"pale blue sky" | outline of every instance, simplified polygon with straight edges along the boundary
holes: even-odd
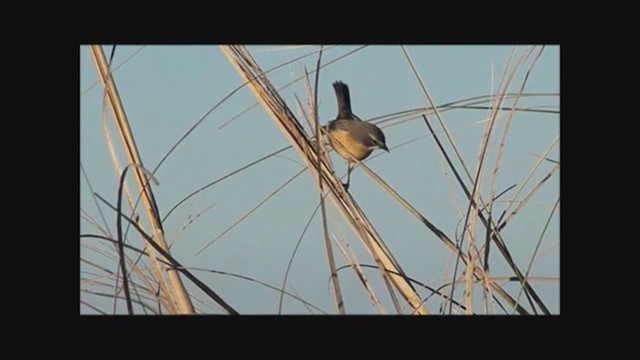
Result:
[[[167,240],[175,243],[171,253],[185,265],[234,272],[279,287],[292,250],[319,198],[314,182],[306,171],[247,219],[196,257],[195,253],[302,168],[297,153],[291,149],[208,189],[176,210],[165,222]],[[191,125],[243,82],[217,46],[147,46],[113,74],[145,167],[152,169]],[[220,130],[220,126],[257,101],[246,86],[209,115],[154,174],[162,185],[153,187],[162,217],[187,194],[236,169],[289,144],[262,107],[257,106]],[[457,185],[448,185],[452,174],[444,175],[442,157],[422,120],[417,119],[383,129],[391,151],[371,160],[366,164],[453,240],[459,230],[459,216],[451,196],[452,191],[463,210],[467,206]],[[336,103],[331,83],[340,79],[350,86],[353,112],[364,119],[427,105],[425,97],[399,46],[370,46],[321,70],[318,100],[321,123],[336,117]],[[354,170],[350,190],[408,275],[435,287],[451,280],[451,252],[360,169]],[[406,46],[436,105],[488,94],[498,85],[513,46]],[[523,182],[538,159],[532,154],[542,154],[559,135],[559,114],[517,112],[510,127],[495,192]],[[115,204],[118,178],[112,167],[104,137],[101,86],[97,86],[80,97],[81,161],[96,192]],[[301,296],[329,313],[336,313],[319,219],[317,215],[300,247],[288,282]],[[502,232],[519,267],[525,271],[552,207],[559,195],[559,172],[552,177]],[[279,293],[256,284],[222,275],[196,273],[242,314],[277,313]],[[442,114],[471,172],[475,168],[488,110],[453,110]],[[525,93],[560,93],[559,46],[546,46],[525,87]],[[556,212],[542,241],[531,275],[559,277],[559,216]],[[349,268],[339,273],[348,313],[368,314],[375,312],[355,275]],[[263,70],[309,52],[317,47],[247,46]],[[315,69],[317,56],[313,55],[269,74],[270,80],[278,88],[304,74],[304,68]],[[81,94],[98,80],[88,46],[80,47],[80,90]],[[531,282],[552,313],[559,313],[559,282]],[[300,80],[280,93],[303,125],[307,126],[295,101],[294,93],[306,104],[305,84]],[[331,229],[339,238],[344,230],[350,245],[362,263],[374,263],[343,223]],[[539,106],[559,110],[559,96],[520,99],[518,107]],[[81,174],[81,208],[98,219],[98,211]],[[389,313],[394,310],[375,269],[367,272]],[[497,147],[507,116],[501,116],[488,155],[488,165],[493,168]],[[494,247],[491,276],[513,276]],[[545,161],[519,196],[518,201],[553,168],[553,164]],[[118,46],[112,66],[117,66],[142,46]],[[359,46],[336,46],[323,53],[324,64]],[[284,313],[306,314],[307,310],[298,302],[285,296]],[[115,271],[117,265],[83,248],[83,255]],[[518,92],[526,71],[518,72],[509,92]],[[216,204],[181,232],[188,217]],[[85,297],[105,311],[112,309],[107,300]],[[334,153],[332,157],[338,174],[345,174],[345,164]],[[103,209],[113,232],[116,219],[112,211]],[[81,233],[97,233],[87,222],[81,221]],[[496,203],[493,216],[499,217],[507,203]],[[513,59],[517,60],[529,47],[518,46]],[[489,175],[483,180],[483,197],[488,197]],[[504,285],[516,297],[517,283]],[[559,145],[548,156],[559,161]],[[515,188],[500,199],[511,200],[515,194]],[[419,137],[417,141],[395,149],[400,143]],[[94,313],[91,309],[81,305],[81,313]],[[337,264],[345,263],[336,248]],[[121,148],[117,134],[112,133],[117,148]],[[427,303],[437,313],[438,302]],[[141,246],[139,238],[133,237],[134,245]],[[112,46],[103,47],[108,57]],[[96,271],[81,264],[81,270]],[[435,126],[436,116],[429,116]],[[455,294],[461,298],[462,287]]]

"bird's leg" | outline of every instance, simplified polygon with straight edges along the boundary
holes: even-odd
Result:
[[[350,174],[353,168],[354,163],[350,162],[348,162],[348,167],[347,182],[342,184],[344,185],[343,186],[347,192],[350,184]]]

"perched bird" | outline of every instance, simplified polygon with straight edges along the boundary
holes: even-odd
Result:
[[[350,179],[350,174],[353,168],[356,163],[354,158],[361,161],[368,157],[375,149],[380,148],[389,152],[385,142],[385,137],[382,131],[376,125],[363,121],[351,112],[351,107],[349,89],[347,85],[340,81],[336,81],[333,85],[337,98],[338,114],[336,118],[325,125],[325,129],[327,130],[329,143],[338,154],[347,161],[348,170],[347,181],[343,186],[348,190]]]

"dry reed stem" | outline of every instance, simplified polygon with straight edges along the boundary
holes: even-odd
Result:
[[[95,277],[83,279],[80,283],[81,287],[86,287],[94,285],[104,285],[103,279],[109,279],[113,278],[116,282],[116,286],[109,284],[108,288],[115,290],[112,299],[114,301],[112,311],[112,313],[115,313],[116,307],[116,303],[120,295],[121,287],[117,286],[117,282],[120,280],[119,271],[116,273],[97,264],[81,258],[80,261],[101,271],[104,272],[104,275],[95,274],[85,271],[82,273],[93,276]],[[136,275],[140,279],[147,285],[146,289],[151,289],[156,287],[149,279],[147,275],[145,275],[143,270],[136,266],[134,262],[127,257],[126,259],[129,263],[129,266]],[[105,257],[106,259],[118,263],[119,259],[117,254],[113,254],[105,250],[85,244],[82,244],[83,247]],[[151,297],[156,300],[161,302],[165,307],[168,306],[166,297],[155,296],[155,292],[149,292]],[[117,245],[117,240],[113,239],[109,239],[112,245]],[[137,285],[132,277],[131,284]],[[128,245],[125,245],[126,248],[132,248]]]
[[[303,117],[307,122],[307,123],[309,126],[309,128],[313,128],[312,123],[312,121],[309,114],[307,114],[306,110],[303,106],[297,94],[294,94],[294,97],[298,106]]]
[[[527,70],[519,91],[514,100],[511,106],[512,110],[509,111],[509,115],[506,121],[501,139],[499,144],[494,167],[490,182],[489,202],[487,211],[489,223],[493,222],[491,218],[493,213],[493,209],[496,179],[504,151],[504,147],[511,124],[516,111],[518,101],[522,98],[527,81],[534,67],[540,58],[545,47],[543,46]],[[488,272],[489,255],[492,233],[495,229],[495,227],[490,231],[486,230],[485,253],[485,268]],[[500,103],[498,101],[495,112],[496,116],[500,108]],[[531,47],[531,52],[534,50]]]
[[[317,101],[317,95],[313,90],[312,92],[308,71],[305,65],[304,70],[305,75],[304,78],[305,92],[307,100],[307,107],[311,112],[311,116],[307,120],[308,125],[311,130],[311,133],[316,134],[316,124],[317,112],[313,112],[317,107],[315,101]]]
[[[472,195],[472,200],[469,204],[469,239],[468,252],[470,259],[467,265],[466,280],[465,288],[467,299],[467,314],[469,314],[473,305],[473,278],[471,269],[475,267],[477,261],[477,255],[475,251],[476,227],[477,216],[480,210],[477,205],[481,202],[480,193],[482,185],[486,156],[498,116],[500,103],[503,96],[499,96],[500,99],[493,110],[489,120],[486,126],[482,144],[481,144],[478,156],[477,168]],[[510,78],[505,83],[505,90],[510,84],[512,78],[520,67],[519,63],[514,69]],[[522,57],[523,62],[533,50],[533,47],[526,55]],[[490,244],[490,235],[487,235],[487,244]],[[491,181],[495,179],[496,174],[494,171]],[[491,212],[488,212],[488,218],[491,219]],[[520,97],[516,97],[515,104]],[[489,206],[493,203],[489,200]],[[491,232],[487,229],[487,234]],[[464,230],[463,232],[463,241],[464,239]],[[513,115],[513,110],[510,114]],[[524,89],[524,82],[522,86]]]
[[[325,245],[331,278],[334,290],[334,294],[339,314],[345,315],[346,311],[338,276],[337,276],[334,256],[327,224],[326,208],[323,193],[324,193],[323,184],[320,172],[318,172],[318,191],[321,208],[321,212],[322,228]],[[318,159],[327,158],[327,153],[323,141],[321,141],[321,127],[319,123],[317,101],[319,77],[319,71],[321,63],[323,46],[320,47],[315,76],[315,86],[313,94],[313,101],[310,101],[311,109],[313,116],[313,127],[310,128],[315,131],[316,145],[316,156]],[[305,77],[308,91],[308,97],[311,97],[310,85],[308,79],[308,75]],[[307,72],[305,67],[305,74]]]
[[[524,190],[524,188],[542,163],[544,162],[547,156],[559,141],[559,135],[549,146],[535,164],[523,183],[519,187],[511,201],[509,205],[504,211],[505,214],[508,213],[514,203],[516,203],[516,199],[520,193]],[[496,227],[499,230],[503,229],[506,225],[519,211],[524,205],[524,203],[527,201],[521,200],[516,208],[505,220],[499,221]],[[529,199],[532,195],[531,191],[529,194],[525,196],[525,199]],[[557,165],[559,169],[559,162]]]
[[[347,242],[346,249],[342,246],[334,234],[332,238],[335,243],[346,261],[356,274],[361,283],[364,287],[370,298],[375,309],[377,314],[386,314],[385,310],[380,301],[376,295],[373,288],[370,284],[367,278],[359,264],[355,255],[351,250]]]
[[[361,268],[360,264],[352,250],[349,242],[347,236],[341,227],[340,222],[336,213],[331,211],[331,219],[336,232],[339,234],[347,249],[356,265]],[[369,297],[375,299],[374,302],[379,303],[382,311],[386,313],[383,306],[378,297],[370,286],[364,286],[365,290],[369,295]],[[392,298],[392,302],[398,314],[402,314],[401,307],[397,300],[397,297],[393,296]],[[392,285],[385,281],[385,285],[388,291],[393,291]],[[366,249],[370,256],[374,256],[367,247]],[[360,270],[358,274],[364,276],[364,273]],[[373,268],[378,269],[378,266],[372,266]],[[370,157],[366,160],[369,160],[373,157]],[[361,280],[361,284],[366,285],[362,282]],[[326,197],[329,194],[325,194]],[[385,280],[387,278],[382,278]],[[339,267],[343,268],[344,266]]]
[[[122,142],[125,147],[127,157],[130,163],[143,166],[132,134],[114,82],[110,72],[101,46],[97,45],[91,45],[92,53],[98,72],[100,80],[107,93],[110,106],[117,121]],[[136,167],[134,170],[134,178],[142,196],[143,202],[151,228],[155,238],[159,241],[163,249],[167,249],[167,246],[162,229],[162,225],[157,217],[157,212],[155,206],[155,200],[145,177],[140,169]],[[188,314],[193,313],[194,309],[187,292],[179,276],[176,272],[170,271],[168,273],[178,305],[178,312]]]
[[[216,206],[215,202],[197,213],[193,217],[191,213],[190,213],[180,229],[178,229],[175,235],[173,240],[170,242],[169,247],[171,250],[178,240],[185,231],[191,225],[203,215],[207,212]],[[194,208],[192,212],[196,211]]]
[[[467,301],[467,312],[469,312],[469,306],[472,306],[473,294],[473,282],[471,269],[475,266],[477,259],[475,252],[476,224],[478,217],[479,210],[478,205],[482,203],[484,209],[486,208],[480,194],[482,184],[484,168],[487,150],[493,133],[498,116],[500,106],[504,96],[500,95],[496,99],[495,107],[491,112],[490,120],[487,124],[479,152],[476,172],[475,174],[471,199],[467,212],[467,216],[463,230],[462,241],[464,241],[464,233],[468,229],[469,236],[469,250],[470,261],[467,266],[465,290]],[[532,47],[529,51],[522,55],[507,78],[507,70],[511,59],[511,55],[501,81],[501,88],[497,93],[504,94],[510,85],[515,75],[519,70],[521,66],[534,49]],[[491,213],[489,213],[487,218],[491,219]],[[494,231],[487,229],[487,233]],[[490,243],[490,236],[487,242]],[[516,104],[518,98],[516,95]],[[467,227],[467,221],[470,223]]]
[[[525,278],[528,277],[531,270],[543,238],[550,223],[553,217],[553,215],[558,206],[560,202],[560,198],[559,195],[553,207],[550,212],[544,227],[539,238],[537,242],[526,271],[525,274]],[[525,287],[521,286],[516,300],[518,303],[521,296],[522,292]]]
[[[170,313],[179,313],[163,273],[151,245],[145,244],[150,255],[150,260],[154,269],[155,275],[162,290],[162,296],[164,296]],[[115,171],[118,176],[122,175],[123,170],[117,157],[115,147],[112,140],[108,124],[108,117],[106,111],[109,96],[106,86],[103,95],[103,104],[102,111],[103,127],[106,144],[109,151],[110,158]],[[138,225],[142,226],[141,219],[137,212],[136,204],[134,206],[133,196],[126,181],[124,184],[124,191],[126,195],[127,201],[132,213],[132,217],[137,219]],[[110,106],[114,123],[117,116],[115,108]],[[103,78],[100,80],[104,83]],[[122,138],[123,143],[126,141]]]
[[[93,221],[92,225],[102,231],[106,236],[112,236],[112,235],[108,226],[108,223],[105,217],[101,207],[99,206],[98,201],[94,193],[95,193],[88,176],[81,161],[80,163],[81,172],[89,188],[90,193],[102,221],[104,228],[103,228],[97,224],[97,221]],[[81,212],[84,212],[88,218],[92,218],[86,211],[81,208]]]
[[[81,293],[82,292],[96,296],[108,298],[113,298],[113,294],[89,290],[87,289],[81,289]],[[144,302],[141,302],[137,300],[133,300],[133,304],[134,303],[142,307],[143,307],[154,314],[158,314],[158,312],[150,306]],[[116,300],[118,299],[122,299],[123,297],[122,296],[118,296]]]
[[[80,211],[80,218],[84,220],[103,234],[103,235],[113,237],[108,228],[102,226],[102,225],[98,224],[96,220],[85,210],[81,208]]]
[[[157,286],[157,279],[145,274],[136,263],[128,257],[124,257],[129,263],[129,267],[138,278],[145,283],[148,288],[156,288]],[[101,255],[108,259],[117,263],[119,259],[117,254],[113,254],[104,249],[99,249],[83,244],[84,247],[95,252],[96,253]],[[154,298],[162,303],[165,307],[170,308],[172,299],[168,298],[163,295],[156,295],[154,291]],[[117,246],[117,240],[116,240],[109,236],[97,237],[103,240],[106,240],[112,243],[112,245]],[[101,267],[98,267],[110,276],[115,275],[112,271]],[[81,261],[94,266],[98,265],[81,258]],[[128,249],[136,249],[129,244],[124,244],[124,247]],[[119,292],[120,288],[116,286],[116,296]],[[156,280],[155,285],[151,279]],[[119,280],[119,276],[116,280]]]

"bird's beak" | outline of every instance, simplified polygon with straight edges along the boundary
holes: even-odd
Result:
[[[383,145],[379,146],[387,152],[390,153],[390,151],[385,144],[381,144]]]

